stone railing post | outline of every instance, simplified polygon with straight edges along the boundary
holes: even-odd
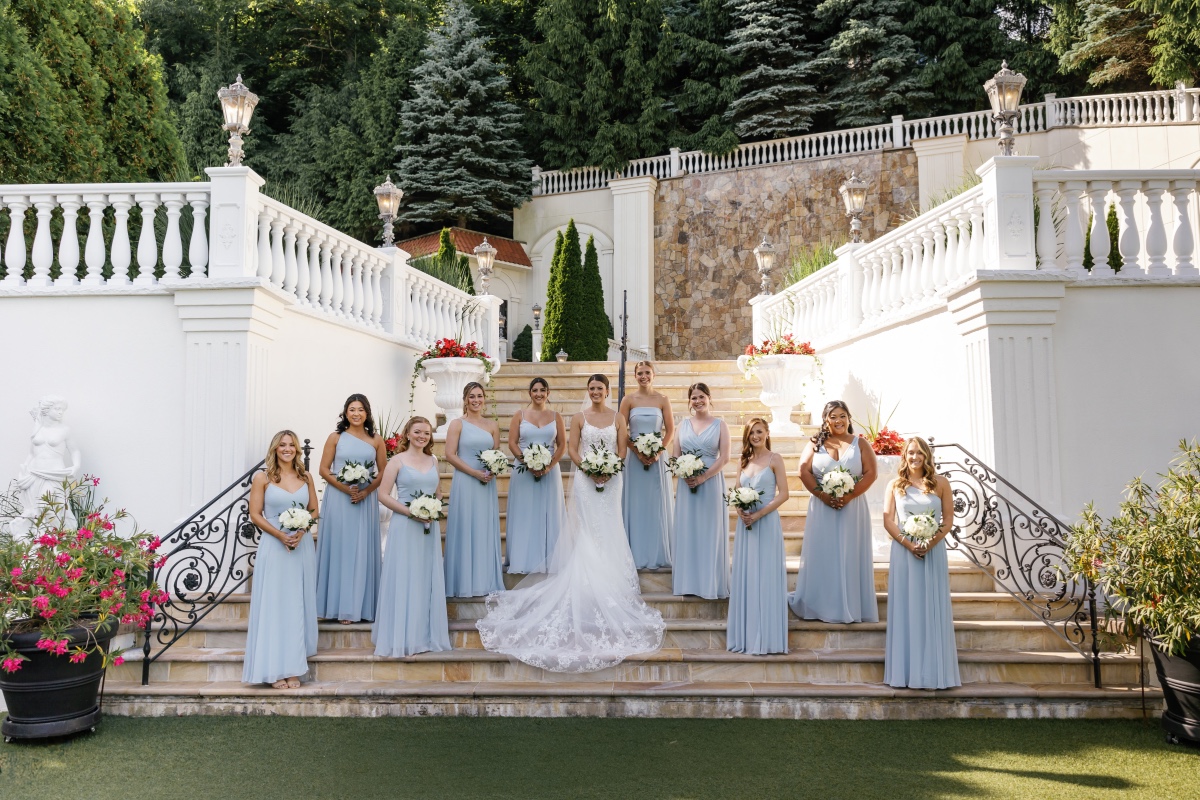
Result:
[[[259,190],[266,181],[249,167],[217,167],[205,169],[211,181],[211,209],[209,235],[209,255],[208,276],[213,279],[251,277],[256,275],[258,263]]]
[[[1174,89],[1174,105],[1173,122],[1188,122],[1192,121],[1192,114],[1191,99],[1187,92],[1186,86],[1183,81],[1176,81]]]
[[[532,362],[540,362],[542,359],[543,331],[540,327],[532,331]]]
[[[503,364],[506,360],[506,349],[501,342],[499,333],[500,325],[500,315],[502,300],[491,294],[478,296],[474,298],[481,308],[485,333],[483,347],[486,353],[497,360],[498,364]]]
[[[1039,159],[1034,156],[995,156],[977,170],[983,180],[984,192],[984,219],[985,245],[989,251],[983,254],[983,263],[974,263],[970,266],[977,270],[982,268],[1004,270],[1035,270],[1037,265],[1034,240],[1033,191],[1033,169]]]
[[[1057,127],[1058,123],[1056,109],[1056,93],[1048,93],[1044,95],[1045,109],[1045,125],[1047,130]]]
[[[654,258],[654,199],[658,181],[653,175],[639,177],[610,180],[609,186],[612,195],[614,252],[613,261],[613,296],[620,298],[623,290],[628,290],[628,347],[653,353],[653,299],[655,295]]]
[[[836,267],[839,273],[839,293],[841,297],[839,316],[842,329],[846,332],[856,330],[863,321],[862,298],[864,287],[864,274],[855,252],[862,247],[861,243],[849,243],[834,251],[838,257]]]
[[[542,185],[541,175],[542,171],[539,166],[533,166],[531,172],[533,186],[532,191],[532,196],[538,196],[542,194]]]
[[[892,147],[897,148],[905,147],[907,143],[905,140],[903,123],[904,119],[903,115],[894,115],[892,118]]]
[[[760,295],[753,296],[749,301],[752,308],[752,334],[751,341],[756,344],[770,337],[773,333],[768,326],[764,304],[776,298],[772,295]]]
[[[679,147],[672,147],[669,149],[670,159],[670,167],[669,176],[673,178],[678,177],[682,174],[681,153]]]

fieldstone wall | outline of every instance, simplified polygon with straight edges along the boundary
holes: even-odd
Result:
[[[655,272],[655,357],[664,360],[729,358],[742,352],[751,337],[752,321],[749,299],[758,293],[760,280],[752,250],[765,234],[779,251],[772,283],[777,291],[794,255],[815,242],[848,240],[850,226],[837,188],[853,170],[876,190],[869,192],[862,224],[868,240],[897,225],[901,218],[915,215],[918,201],[917,158],[910,148],[663,180],[656,189],[654,244]]]

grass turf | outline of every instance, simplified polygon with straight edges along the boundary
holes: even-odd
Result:
[[[1166,745],[1157,724],[1134,721],[937,720],[905,722],[617,719],[383,718],[200,717],[159,719],[107,717],[94,734],[46,744],[14,743],[0,746],[0,798],[53,797],[80,800],[103,797],[166,800],[394,798],[667,798],[674,800],[710,798],[887,798],[893,800],[912,798],[1152,798],[1156,800],[1200,798],[1200,751]]]

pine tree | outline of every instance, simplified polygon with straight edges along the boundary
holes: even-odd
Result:
[[[512,351],[509,359],[521,362],[532,362],[532,327],[527,323],[513,342]]]
[[[612,330],[612,325],[606,311],[602,279],[600,274],[598,254],[593,237],[589,236],[586,247],[582,267],[582,289],[578,306],[581,331],[581,343],[579,360],[603,360],[607,358],[609,340]]]
[[[464,228],[469,220],[484,222],[510,220],[512,209],[530,196],[530,164],[517,141],[522,119],[516,106],[504,99],[509,83],[486,49],[486,43],[468,6],[461,0],[450,0],[445,7],[443,25],[430,32],[428,43],[422,53],[423,63],[413,71],[414,98],[404,103],[400,118],[401,158],[397,183],[407,193],[399,218],[414,224],[452,222]]]
[[[814,62],[817,46],[807,38],[814,27],[810,4],[803,0],[735,0],[731,12],[734,21],[728,51],[740,66],[735,97],[728,107],[727,115],[741,140],[759,140],[787,137],[802,133],[812,126],[814,116],[826,108],[818,87]]]
[[[930,94],[922,88],[917,76],[917,52],[912,39],[903,32],[903,22],[912,12],[912,5],[905,0],[824,0],[816,8],[815,15],[832,33],[812,65],[823,73],[830,85],[826,98],[835,111],[836,124],[845,127],[868,125],[885,122],[893,115],[903,113],[930,100]]]
[[[903,32],[912,39],[918,53],[919,64],[917,78],[922,88],[930,93],[929,101],[909,103],[908,112],[931,116],[955,113],[986,108],[988,101],[980,86],[1000,68],[1001,61],[1006,57],[1007,38],[1001,31],[993,0],[928,0],[916,6],[903,27]]]
[[[671,78],[665,92],[674,115],[674,129],[669,135],[670,144],[683,150],[700,150],[711,153],[725,153],[736,147],[739,138],[725,112],[735,95],[737,83],[735,58],[728,52],[726,45],[732,26],[731,16],[723,0],[668,0],[666,22],[675,58]]]
[[[1059,67],[1064,72],[1086,73],[1088,85],[1116,90],[1141,90],[1150,84],[1149,72],[1154,62],[1149,36],[1154,28],[1154,19],[1133,7],[1128,0],[1060,0],[1052,4],[1055,12],[1049,36],[1049,47],[1059,58]]]
[[[558,231],[552,258],[550,274],[548,280],[542,343],[542,361],[554,361],[556,353],[565,346],[566,338],[565,330],[568,320],[565,315],[566,309],[566,289],[563,268],[564,237],[562,231]]]

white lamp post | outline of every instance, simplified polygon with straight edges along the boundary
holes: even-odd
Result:
[[[556,361],[560,363],[565,363],[568,359],[568,353],[564,350],[560,349],[556,355]]]
[[[1003,61],[1001,70],[983,85],[989,97],[993,112],[993,119],[1000,124],[999,148],[1002,156],[1013,156],[1015,143],[1013,123],[1019,112],[1021,94],[1026,81],[1025,75],[1008,70],[1007,61]]]
[[[497,249],[489,243],[485,237],[482,243],[473,249],[473,253],[477,261],[480,274],[480,285],[479,290],[481,295],[487,295]]]
[[[374,192],[379,212],[379,217],[383,222],[382,241],[384,247],[390,247],[394,244],[393,221],[398,213],[398,208],[404,193],[390,181],[390,174],[384,183],[374,188]]]
[[[856,174],[852,172],[851,176],[840,186],[839,191],[844,203],[847,215],[851,218],[851,243],[862,243],[862,228],[861,217],[864,211],[868,185],[866,181],[857,178]]]
[[[242,78],[239,74],[235,83],[218,90],[218,96],[221,103],[224,117],[223,128],[230,134],[227,166],[241,166],[244,154],[242,147],[242,136],[249,131],[250,120],[254,109],[260,99],[242,83]]]
[[[775,248],[765,236],[762,241],[753,251],[761,277],[761,295],[771,295],[770,274],[774,264],[776,256]]]
[[[534,325],[533,324],[534,330],[540,330],[540,323],[542,312],[542,308],[539,304],[535,303],[532,308],[532,312]]]

